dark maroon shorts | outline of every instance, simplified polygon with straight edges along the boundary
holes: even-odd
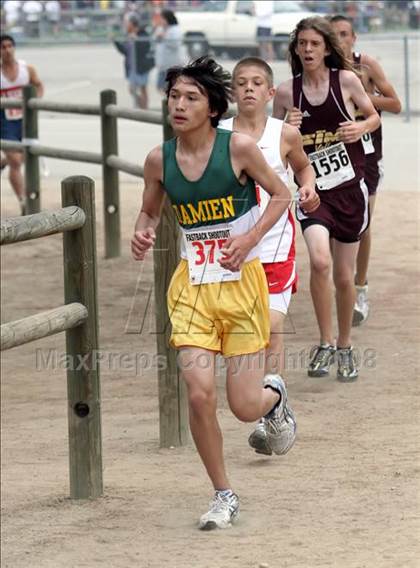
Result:
[[[368,190],[363,178],[350,187],[335,189],[324,191],[317,191],[320,197],[321,203],[317,210],[312,213],[304,213],[297,205],[296,212],[296,217],[300,223],[303,233],[307,227],[317,224],[324,226],[328,229],[330,236],[338,241],[346,243],[351,243],[359,241],[362,233],[367,229],[369,222]]]
[[[376,154],[368,154],[366,156],[364,177],[366,185],[368,189],[369,196],[375,195],[377,191],[381,181],[383,177],[383,166],[382,159],[378,161]]]

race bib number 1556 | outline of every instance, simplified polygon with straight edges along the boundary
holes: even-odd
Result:
[[[355,173],[346,148],[344,144],[341,142],[318,151],[310,153],[308,156],[315,171],[316,175],[316,183],[319,190],[328,190],[338,186],[347,181],[349,181],[355,177]]]

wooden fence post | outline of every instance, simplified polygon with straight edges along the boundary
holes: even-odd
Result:
[[[120,256],[120,214],[119,191],[119,174],[118,169],[111,167],[107,164],[107,158],[111,155],[118,156],[118,145],[117,118],[106,114],[105,109],[108,104],[116,104],[117,100],[115,90],[105,90],[100,93],[101,123],[102,152],[103,166],[103,196],[104,218],[105,244],[105,258],[111,258]]]
[[[97,302],[96,292],[97,288],[95,219],[94,181],[86,176],[71,176],[62,181],[62,206],[78,205],[86,213],[86,222],[82,228],[63,233],[65,303],[79,302],[87,307],[88,317],[84,323],[78,327],[66,331],[66,341],[68,361],[67,382],[68,400],[70,482],[70,497],[76,499],[93,498],[103,495],[102,469],[100,387],[99,366]]]
[[[24,178],[26,201],[25,205],[26,209],[26,214],[31,214],[40,212],[41,203],[40,202],[40,186],[39,163],[39,156],[35,155],[30,152],[30,147],[27,146],[24,151],[25,167],[25,180]],[[38,111],[29,107],[28,102],[31,98],[36,98],[36,88],[32,85],[24,86],[23,93],[23,140],[29,143],[38,143]]]
[[[157,231],[154,255],[154,280],[156,312],[157,348],[158,356],[164,356],[166,363],[165,369],[158,369],[159,403],[160,431],[160,447],[180,446],[187,443],[189,436],[187,395],[185,385],[179,374],[177,363],[177,351],[168,345],[171,329],[167,307],[167,291],[170,280],[179,260],[179,226],[167,197],[162,212],[161,221]],[[163,101],[163,131],[164,141],[174,136],[172,129],[167,120],[168,113],[166,101]]]

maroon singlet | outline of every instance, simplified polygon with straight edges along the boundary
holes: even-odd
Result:
[[[303,78],[301,74],[293,78],[293,105],[300,109],[303,114],[302,124],[300,128],[305,152],[308,156],[315,152],[326,149],[326,157],[320,159],[315,162],[311,160],[317,175],[317,189],[342,189],[355,186],[364,176],[365,157],[361,141],[349,144],[344,144],[345,150],[328,156],[329,149],[333,146],[339,144],[336,132],[341,122],[354,120],[349,114],[344,103],[339,80],[339,69],[329,69],[329,90],[326,100],[320,105],[314,106],[310,104],[305,95],[302,88]],[[338,174],[348,166],[349,159],[355,173],[349,178],[348,172],[344,182],[337,183],[332,187],[328,187],[328,183],[321,187],[320,182],[325,175]]]

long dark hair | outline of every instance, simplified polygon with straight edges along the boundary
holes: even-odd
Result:
[[[217,127],[220,119],[227,110],[229,102],[232,98],[231,74],[222,67],[213,59],[207,56],[203,56],[191,62],[185,66],[178,66],[172,67],[167,71],[166,78],[167,83],[166,90],[167,98],[176,80],[181,76],[191,78],[202,93],[208,97],[210,112],[217,112],[216,116],[211,117],[211,123],[213,127]]]
[[[165,9],[161,11],[161,17],[166,21],[169,26],[176,25],[178,24],[178,20],[175,15],[173,11],[168,9]]]
[[[302,64],[296,52],[298,41],[298,36],[300,32],[308,30],[313,30],[322,36],[326,44],[326,48],[330,51],[330,55],[325,57],[325,65],[330,68],[343,69],[354,71],[352,62],[347,59],[340,45],[337,37],[331,25],[327,19],[320,17],[310,17],[301,20],[291,35],[291,39],[288,50],[288,58],[292,71],[292,75],[299,75],[303,70]]]

